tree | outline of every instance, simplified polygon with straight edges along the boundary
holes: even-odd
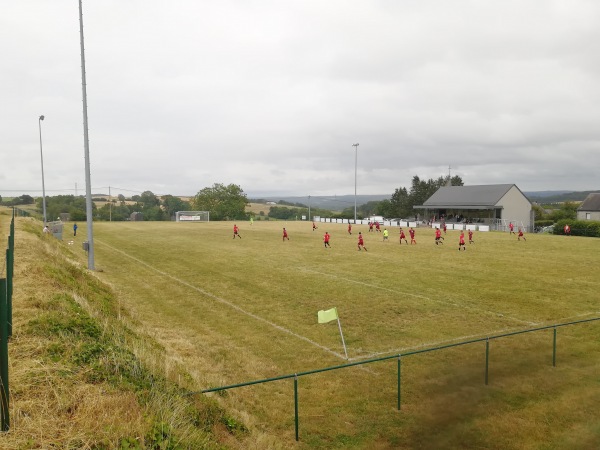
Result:
[[[555,210],[550,214],[550,218],[556,222],[563,219],[575,220],[577,216],[577,204],[570,202],[564,202],[560,207],[560,208]]]
[[[197,193],[192,202],[192,207],[197,210],[209,211],[211,219],[216,220],[223,220],[246,219],[245,208],[249,201],[248,200],[241,187],[234,184],[224,185],[216,182],[212,187],[208,187],[203,189]]]
[[[189,202],[184,201],[179,198],[172,195],[165,195],[162,200],[162,205],[164,206],[164,210],[167,217],[170,218],[174,217],[176,212],[181,211],[186,211],[191,208]]]
[[[143,203],[143,205],[144,209],[151,208],[159,205],[160,204],[160,200],[150,191],[144,191],[141,195],[138,201],[139,203]]]
[[[163,210],[160,206],[153,206],[149,208],[144,207],[143,212],[143,221],[160,221],[165,220],[165,214]]]
[[[410,205],[410,199],[406,187],[402,187],[396,189],[392,195],[390,202],[390,208],[391,212],[388,217],[402,218],[406,218],[414,214]]]

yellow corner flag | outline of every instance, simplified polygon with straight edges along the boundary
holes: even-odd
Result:
[[[327,310],[322,310],[318,311],[318,323],[327,323],[331,321],[339,319],[338,318],[338,314],[337,309],[335,306],[334,308]]]

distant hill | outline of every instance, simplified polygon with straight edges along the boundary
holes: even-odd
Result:
[[[581,202],[591,193],[600,193],[597,189],[596,191],[548,191],[528,192],[524,193],[530,201],[538,203],[558,203],[570,201],[571,202]]]
[[[252,198],[251,201],[260,200],[276,202],[283,201],[295,204],[298,203],[308,206],[336,211],[340,211],[346,208],[353,207],[355,202],[354,195],[342,195],[340,196],[309,196],[311,197],[305,196],[300,197],[296,196],[266,196],[259,199]],[[361,205],[373,201],[380,201],[386,199],[390,199],[392,195],[357,195],[356,200],[357,205]]]

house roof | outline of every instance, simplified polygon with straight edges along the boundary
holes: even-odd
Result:
[[[508,191],[515,185],[513,184],[499,184],[497,185],[452,186],[446,187],[442,187],[421,205],[414,208],[429,209],[451,208],[458,209],[492,209],[498,207],[497,204]]]
[[[578,208],[578,211],[600,211],[600,193],[590,193],[586,198],[580,205]]]

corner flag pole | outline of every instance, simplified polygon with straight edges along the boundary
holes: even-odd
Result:
[[[343,335],[340,321],[338,316],[337,321],[340,333],[343,346],[345,354],[346,359],[348,360],[348,358],[346,346]]]
[[[332,321],[337,320],[346,359],[348,360],[347,350],[343,335],[338,313],[336,307],[326,310],[322,310],[318,311],[318,323],[327,323]]]

